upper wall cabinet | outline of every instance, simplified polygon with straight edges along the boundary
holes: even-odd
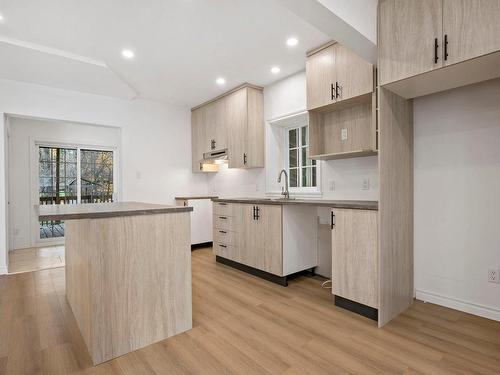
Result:
[[[229,168],[255,168],[264,166],[264,128],[263,97],[262,88],[247,84],[245,84],[206,103],[192,109],[192,150],[193,172],[218,172],[219,166],[203,159],[204,153],[222,151],[227,152]]]
[[[500,0],[443,0],[443,31],[448,55],[444,57],[444,64],[449,65],[480,56],[500,50]]]
[[[324,107],[333,107],[339,103],[364,95],[374,92],[373,73],[373,65],[365,61],[348,49],[335,42],[332,42],[308,54],[306,65],[307,87],[307,106],[308,110],[316,109]]]
[[[494,78],[500,77],[500,21],[500,0],[379,0],[378,43],[379,59],[378,64],[379,84],[406,98],[416,97]]]
[[[309,115],[309,154],[311,159],[322,160],[374,155],[377,151],[376,96],[374,92],[374,67],[347,48],[335,42],[331,42],[308,53],[306,65],[307,102]]]
[[[438,49],[442,39],[442,0],[380,0],[379,5],[379,33],[380,37],[378,46],[379,62],[379,81],[381,85],[406,78],[429,71],[442,66],[442,62]]]

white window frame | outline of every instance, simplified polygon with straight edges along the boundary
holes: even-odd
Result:
[[[39,233],[39,224],[37,207],[39,203],[39,147],[56,147],[77,149],[77,195],[78,203],[81,203],[81,183],[80,179],[81,175],[80,164],[81,158],[80,154],[81,150],[109,151],[113,152],[113,201],[117,202],[121,200],[121,196],[119,168],[119,147],[102,145],[82,144],[67,142],[53,141],[30,138],[31,149],[30,162],[30,170],[32,191],[31,196],[32,215],[30,232],[32,237],[31,243],[35,244],[35,246],[52,246],[64,244],[64,237],[41,239]]]
[[[309,130],[309,125],[307,121],[306,123],[302,124],[294,124],[283,128],[284,134],[284,155],[285,169],[288,175],[289,192],[296,195],[305,194],[321,194],[321,170],[319,161],[316,161],[316,186],[312,187],[290,187],[290,176],[289,153],[290,148],[289,141],[289,131],[293,129],[298,129],[299,131],[298,137],[299,145],[301,145],[302,127],[307,127]],[[299,160],[298,177],[299,185],[302,181],[302,167],[303,167],[301,158],[302,158],[300,150],[301,146],[297,146],[299,150],[298,155]],[[309,144],[307,146],[309,149]]]

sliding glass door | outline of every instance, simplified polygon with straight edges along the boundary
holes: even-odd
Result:
[[[77,149],[52,147],[39,147],[39,205],[54,204],[72,204],[77,203]],[[60,237],[64,237],[64,223],[61,221],[40,221],[40,239]]]
[[[38,145],[38,193],[40,205],[55,204],[96,203],[112,202],[114,193],[114,168],[113,151],[84,148],[61,147]],[[64,237],[64,221],[39,221],[39,240],[46,240]]]

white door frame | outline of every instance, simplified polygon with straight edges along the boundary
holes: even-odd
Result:
[[[32,208],[30,215],[30,226],[31,242],[34,247],[47,246],[54,246],[64,244],[64,237],[49,239],[41,239],[39,233],[38,207],[39,203],[39,178],[38,174],[39,170],[38,147],[56,147],[77,149],[77,191],[78,203],[80,203],[81,196],[80,165],[80,149],[86,149],[104,151],[113,151],[113,197],[116,202],[121,200],[120,172],[119,164],[120,160],[119,147],[107,145],[89,144],[74,143],[55,139],[50,140],[31,137],[29,138],[30,148],[30,183],[31,187],[30,204]]]

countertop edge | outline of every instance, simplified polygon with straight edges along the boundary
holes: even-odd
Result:
[[[111,212],[76,213],[64,214],[39,214],[39,220],[67,220],[90,219],[97,219],[117,217],[130,216],[136,216],[160,214],[165,214],[183,212],[189,212],[193,211],[193,207],[185,206],[171,206],[173,207],[168,207],[152,209],[130,210]]]
[[[173,199],[178,200],[209,200],[218,199],[218,196],[177,196]]]
[[[258,199],[260,198],[252,199],[224,198],[216,198],[211,200],[214,202],[236,203],[251,204],[286,205],[305,205],[322,207],[341,208],[351,209],[368,210],[378,211],[378,201],[347,201],[311,200],[302,199],[288,200]]]

